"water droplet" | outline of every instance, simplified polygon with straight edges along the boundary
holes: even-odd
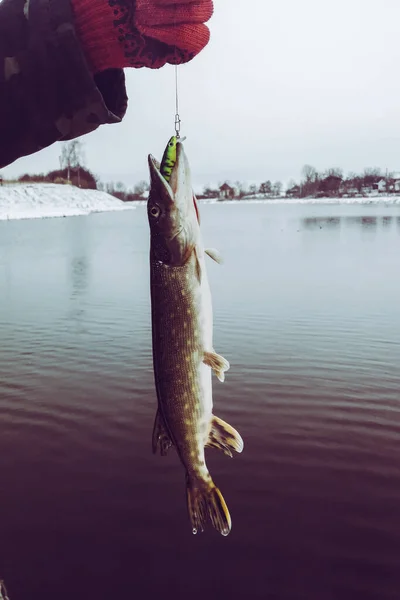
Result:
[[[221,531],[222,535],[226,537],[227,536],[229,535],[230,531],[229,529],[225,529]]]

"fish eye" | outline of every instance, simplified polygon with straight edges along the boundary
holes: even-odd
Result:
[[[150,209],[149,211],[151,216],[155,218],[157,218],[160,216],[161,212],[161,210],[159,206],[157,205],[153,205]]]
[[[171,141],[169,144],[170,147],[173,147],[174,145],[174,141]]]

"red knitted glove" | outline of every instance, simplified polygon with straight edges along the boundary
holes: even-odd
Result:
[[[159,68],[167,63],[178,64],[190,61],[195,56],[206,46],[209,40],[209,31],[205,23],[213,14],[213,0],[72,0],[76,28],[89,63],[94,73],[110,68],[139,67]]]

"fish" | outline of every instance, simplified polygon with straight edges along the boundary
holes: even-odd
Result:
[[[176,136],[172,136],[168,142],[162,158],[160,170],[162,175],[166,181],[169,181],[171,176],[172,170],[176,162],[177,146],[177,142],[178,138]]]
[[[150,234],[150,276],[153,365],[158,407],[153,430],[152,443],[153,452],[165,456],[171,447],[175,448],[185,471],[187,507],[193,534],[203,532],[208,519],[217,531],[226,536],[230,533],[232,522],[225,500],[209,473],[205,458],[205,447],[214,447],[232,458],[234,452],[241,453],[244,446],[241,436],[232,426],[213,414],[212,371],[222,383],[230,366],[228,361],[213,349],[213,320],[212,301],[205,260],[206,254],[220,263],[220,255],[215,249],[204,249],[192,187],[190,167],[182,142],[178,141],[176,147],[176,160],[172,169],[169,182],[163,177],[160,163],[150,154],[148,158],[151,183],[147,206]]]

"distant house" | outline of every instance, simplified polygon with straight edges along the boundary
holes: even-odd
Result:
[[[354,186],[351,186],[346,189],[346,193],[349,195],[354,195],[359,194],[359,190],[358,188]]]
[[[400,192],[400,173],[394,173],[392,177],[391,176],[391,181],[393,186],[393,190],[396,192]]]
[[[376,185],[379,193],[384,193],[389,190],[387,190],[387,183],[385,179],[381,179]]]
[[[340,191],[342,183],[342,177],[331,174],[326,177],[320,181],[319,188],[319,192],[324,196],[336,196]]]
[[[300,186],[296,185],[286,191],[286,196],[289,197],[296,197],[296,198],[300,197],[300,191],[301,193]]]
[[[374,190],[374,189],[373,185],[367,186],[369,185],[362,187],[362,193],[365,194],[373,194]]]
[[[220,200],[232,200],[235,196],[235,189],[225,182],[224,184],[220,186],[219,191],[219,196]]]
[[[394,173],[391,177],[387,178],[383,178],[377,183],[376,187],[379,193],[400,193],[400,173]]]

